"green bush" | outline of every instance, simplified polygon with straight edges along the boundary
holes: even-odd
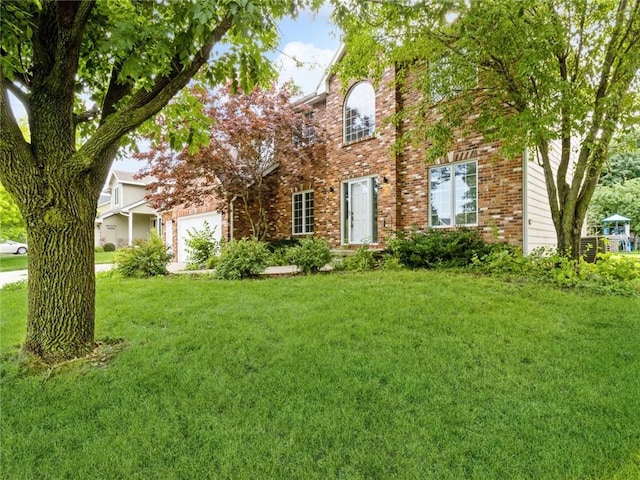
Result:
[[[269,251],[273,253],[280,250],[287,250],[293,247],[300,245],[301,238],[293,237],[292,238],[282,239],[272,241],[268,242],[267,247]]]
[[[94,252],[96,253],[100,253],[104,252],[104,247],[100,246],[95,246],[94,248]]]
[[[327,241],[321,238],[311,237],[307,237],[300,240],[299,245],[289,249],[287,255],[288,260],[306,274],[314,273],[326,265],[331,262],[331,250]]]
[[[398,258],[402,264],[410,268],[460,267],[470,265],[475,256],[481,257],[491,252],[495,247],[485,242],[475,230],[461,228],[453,230],[432,229],[427,232],[414,232],[408,235],[400,233],[397,237],[390,239],[388,243],[387,251]]]
[[[116,250],[116,246],[112,243],[105,243],[103,246],[103,251],[106,252],[112,252]]]
[[[257,276],[265,270],[268,264],[270,253],[265,243],[251,239],[230,240],[231,241],[222,245],[221,250],[221,254],[215,270],[215,276],[220,279],[228,280],[239,279]]]
[[[269,242],[267,247],[271,253],[269,261],[269,265],[272,266],[289,265],[288,253],[290,249],[299,245],[301,241],[297,238],[291,238],[289,239],[282,239]]]
[[[172,255],[168,253],[161,239],[155,231],[151,231],[149,240],[145,241],[136,241],[132,247],[123,248],[118,250],[116,254],[115,261],[117,271],[122,275],[126,277],[130,277],[141,278],[168,274],[167,265],[171,261]]]
[[[341,271],[366,271],[375,269],[378,265],[375,255],[375,252],[369,249],[365,246],[360,246],[353,254],[345,257],[341,262],[337,264],[335,269]]]
[[[205,220],[202,229],[187,229],[187,236],[185,240],[186,248],[189,258],[188,265],[192,268],[200,268],[206,265],[208,259],[219,254],[219,242],[214,238],[215,226],[213,230]]]
[[[381,258],[379,263],[378,268],[382,270],[389,270],[389,271],[402,269],[404,266],[397,257],[394,256],[387,252],[384,252]]]
[[[220,256],[215,255],[208,258],[205,264],[205,268],[208,269],[215,269],[219,263],[220,261]]]
[[[579,289],[596,293],[630,295],[640,294],[640,267],[630,259],[617,257],[609,253],[598,253],[596,263],[590,263],[583,260],[576,260],[561,255],[551,248],[540,248],[525,256],[514,249],[496,250],[482,257],[475,257],[473,261],[473,268],[483,273],[504,277],[536,281],[570,289]]]

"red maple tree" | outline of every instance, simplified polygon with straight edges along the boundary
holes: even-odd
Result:
[[[322,139],[321,131],[315,123],[309,107],[291,102],[293,89],[289,83],[279,88],[257,89],[248,94],[234,94],[230,85],[215,92],[194,88],[190,91],[202,105],[204,118],[209,119],[206,135],[210,138],[205,145],[194,149],[187,144],[177,152],[173,147],[175,133],[162,116],[157,117],[155,133],[148,136],[152,146],[149,151],[137,154],[137,158],[147,161],[147,166],[141,170],[139,176],[150,175],[156,179],[149,187],[153,193],[147,195],[156,209],[165,210],[178,206],[200,206],[214,196],[226,205],[240,199],[254,238],[264,239],[268,229],[265,201],[275,175],[268,175],[283,161],[294,158],[302,160],[313,158]],[[188,130],[189,121],[183,120]]]

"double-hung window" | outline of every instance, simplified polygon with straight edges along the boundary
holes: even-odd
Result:
[[[429,218],[431,227],[460,226],[469,226],[478,224],[478,212],[477,189],[478,180],[477,171],[477,161],[473,161],[451,164],[443,166],[434,167],[429,170],[430,192]]]
[[[301,192],[293,193],[292,203],[293,207],[293,234],[309,234],[313,233],[314,221],[314,198],[313,191],[305,191]]]

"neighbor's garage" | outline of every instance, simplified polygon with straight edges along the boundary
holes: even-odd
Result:
[[[186,241],[189,237],[188,231],[199,230],[203,230],[205,221],[214,232],[214,238],[220,241],[222,230],[222,215],[218,213],[201,214],[177,218],[177,230],[178,234],[177,243],[177,257],[176,261],[181,262],[188,262],[188,254],[186,248]]]

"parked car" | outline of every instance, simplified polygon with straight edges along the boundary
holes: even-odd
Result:
[[[17,242],[9,240],[0,243],[0,253],[5,254],[5,253],[14,254],[26,254],[28,250],[27,244]]]

